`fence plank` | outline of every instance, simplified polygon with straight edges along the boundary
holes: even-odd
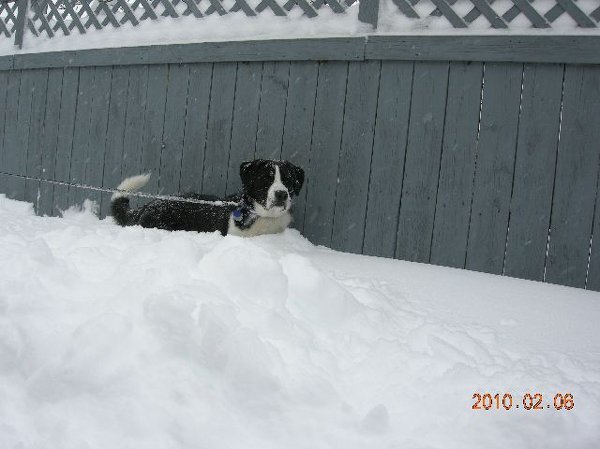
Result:
[[[470,63],[452,62],[450,68],[447,107],[443,147],[430,262],[435,264],[463,268],[466,254],[476,151],[483,76],[483,65],[479,63]]]
[[[290,68],[288,94],[281,158],[289,161],[305,169],[309,168],[311,151],[311,142],[317,85],[318,65],[310,62],[290,62]],[[303,230],[306,199],[306,190],[304,186],[298,197],[294,199],[293,212],[294,221],[293,226],[301,231]]]
[[[183,148],[182,163],[179,191],[184,192],[199,192],[201,188],[206,139],[208,116],[213,64],[207,63],[194,64],[190,69],[188,100]]]
[[[10,72],[6,71],[0,71],[0,142],[0,172],[5,171],[4,162],[4,152],[8,151],[5,147],[5,123],[9,118],[10,113],[7,108],[7,102],[10,90],[9,89]],[[0,182],[0,189],[2,184]]]
[[[84,166],[83,182],[87,185],[97,186],[101,186],[103,181],[103,173],[106,151],[108,135],[108,126],[111,88],[112,70],[110,67],[95,67],[94,82],[91,93],[93,99],[91,116],[89,152],[87,156],[88,161]],[[101,201],[101,192],[93,190],[87,189],[87,191],[78,194],[79,201],[86,199],[90,199],[100,205]]]
[[[3,142],[3,150],[0,154],[0,168],[2,172],[9,173],[16,173],[18,166],[18,159],[19,155],[23,150],[15,152],[14,148],[19,148],[18,143],[18,134],[17,129],[19,100],[21,81],[21,71],[8,72],[7,87],[7,91],[5,103]],[[13,177],[4,176],[0,181],[0,191],[15,199],[19,186]]]
[[[123,148],[124,137],[126,122],[127,103],[129,79],[129,68],[125,66],[121,67],[114,67],[112,71],[112,78],[111,82],[107,137],[104,164],[102,186],[108,188],[116,188],[122,180],[121,172]],[[101,216],[110,215],[110,200],[111,194],[103,192],[101,206]]]
[[[428,62],[417,62],[415,67],[408,139],[398,227],[398,232],[395,257],[407,260],[425,262],[429,260],[430,255],[442,143],[449,67],[448,63]]]
[[[63,76],[63,90],[61,104],[61,109],[58,140],[55,163],[55,180],[65,182],[69,182],[70,162],[73,146],[75,125],[75,121],[77,114],[77,101],[79,86],[79,68],[65,68]],[[66,210],[68,206],[68,187],[63,185],[55,185],[53,191],[53,202],[56,211]]]
[[[349,62],[348,79],[346,93],[339,167],[339,180],[336,193],[332,239],[332,244],[334,248],[357,253],[361,253],[364,234],[364,226],[366,213],[375,121],[376,114],[381,64],[375,61],[367,63]]]
[[[141,167],[142,139],[145,130],[144,125],[144,120],[147,104],[147,97],[154,94],[148,87],[148,68],[144,66],[138,67],[134,66],[130,66],[129,71],[126,113],[122,161],[122,178],[138,175],[142,171]]]
[[[584,288],[585,284],[596,194],[600,155],[600,126],[589,126],[591,117],[600,117],[600,69],[596,67],[568,66],[565,71],[562,122],[556,171],[556,182],[553,200],[550,238],[546,266],[545,281]],[[595,276],[600,277],[600,273],[596,272]]]
[[[597,182],[596,193],[595,214],[593,220],[593,228],[592,235],[593,239],[592,243],[586,283],[586,288],[595,291],[600,291],[600,245],[598,242],[600,238],[600,174]]]
[[[265,62],[263,68],[260,104],[255,156],[256,158],[273,159],[279,159],[281,155],[282,138],[283,134],[289,79],[289,71],[290,67],[289,62]]]
[[[226,190],[227,194],[233,194],[241,188],[241,182],[239,174],[239,169],[242,162],[254,159],[256,147],[259,112],[261,97],[261,82],[263,74],[263,63],[238,63],[237,71],[236,90],[234,105],[232,130],[231,145],[228,167]]]
[[[161,158],[163,147],[163,138],[167,97],[168,69],[167,65],[162,64],[148,67],[148,80],[146,102],[144,116],[144,129],[142,135],[142,147],[140,172],[152,174],[148,184],[144,190],[148,193],[159,193],[159,178]]]
[[[19,74],[20,82],[12,84],[9,88],[16,88],[15,99],[10,92],[9,97],[10,102],[7,102],[7,114],[13,113],[5,125],[5,145],[7,150],[4,154],[4,162],[2,165],[7,173],[24,176],[26,172],[28,133],[30,125],[31,104],[32,104],[33,77],[29,70]],[[6,184],[5,191],[9,197],[19,200],[23,200],[25,193],[25,178],[9,177],[5,180]]]
[[[167,100],[165,110],[165,120],[163,136],[163,149],[161,157],[160,176],[160,190],[167,194],[177,194],[179,188],[184,138],[189,80],[189,65],[174,64],[169,66],[169,77],[167,93]]]
[[[57,143],[59,132],[59,123],[62,93],[63,73],[63,69],[49,69],[48,78],[46,102],[43,137],[41,144],[42,161],[41,162],[41,180],[53,180],[55,175],[55,161],[57,149]],[[54,187],[51,183],[40,183],[40,196],[38,208],[38,214],[47,215],[52,215],[54,211],[53,196]]]
[[[473,196],[465,266],[469,269],[498,274],[502,273],[514,163],[518,124],[521,87],[523,68],[522,64],[509,64],[487,63],[485,69],[483,99]]]
[[[77,96],[77,113],[75,117],[75,124],[73,140],[73,147],[70,158],[69,182],[76,184],[84,183],[85,165],[89,163],[90,131],[93,98],[91,93],[94,83],[94,78],[95,72],[93,67],[82,67],[80,70],[78,91]],[[68,201],[68,206],[77,205],[81,204],[82,199],[77,196],[82,193],[79,189],[69,188]]]
[[[337,183],[339,151],[341,143],[343,115],[347,81],[348,63],[327,61],[320,63],[316,99],[311,149],[311,159],[308,171],[310,175],[307,180],[306,189],[306,210],[303,227],[305,236],[315,244],[330,245]]]
[[[149,68],[146,66],[129,66],[129,76],[125,125],[121,167],[121,176],[124,178],[137,175],[142,172],[142,154],[145,149],[142,143],[145,130],[145,125],[144,118],[147,105],[148,96],[152,96],[153,92],[148,88]],[[135,208],[146,200],[134,197],[130,201],[131,207]],[[154,178],[150,181],[154,183],[159,182],[159,172],[157,169]]]
[[[207,140],[202,186],[202,192],[210,194],[223,195],[226,189],[227,175],[231,136],[233,103],[235,91],[237,66],[234,62],[215,65],[214,70],[209,109]]]
[[[543,280],[544,268],[555,168],[560,115],[562,84],[564,70],[562,65],[538,65],[526,64],[524,68],[522,97],[513,188],[509,217],[509,227],[504,265],[506,275],[535,280]]]
[[[32,84],[32,94],[30,126],[27,132],[28,136],[26,170],[26,175],[29,177],[39,178],[41,176],[42,154],[41,150],[43,139],[45,113],[48,77],[48,69],[31,70]],[[29,180],[25,180],[25,200],[34,204],[36,212],[39,212],[39,181]]]
[[[382,61],[378,104],[370,179],[363,249],[365,254],[393,257],[395,250],[406,149],[414,67],[414,62],[392,61]]]

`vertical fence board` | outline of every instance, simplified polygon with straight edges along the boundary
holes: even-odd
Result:
[[[92,91],[94,84],[95,69],[92,67],[81,67],[80,72],[77,99],[74,134],[73,139],[73,148],[71,154],[70,161],[69,182],[76,184],[84,183],[85,165],[89,163],[90,139],[90,131],[92,112],[92,104],[93,100]],[[78,196],[82,193],[80,189],[69,187],[68,206],[81,204],[82,199]]]
[[[121,177],[124,178],[137,175],[142,171],[141,167],[142,139],[145,130],[144,125],[144,120],[147,102],[147,95],[154,95],[148,88],[148,68],[144,66],[131,66],[129,69],[129,77],[127,97],[126,114],[123,147],[122,158]]]
[[[9,89],[8,90],[10,71],[0,71],[0,172],[4,171],[3,160],[4,146],[5,124],[6,119],[9,113],[7,109],[7,100]]]
[[[339,167],[339,180],[337,188],[332,237],[332,244],[334,248],[357,253],[361,253],[363,240],[373,142],[373,137],[378,95],[380,71],[381,66],[379,61],[371,61],[367,63],[357,62],[350,62],[348,74]]]
[[[522,64],[486,63],[482,110],[470,224],[467,248],[466,268],[479,271],[498,274],[502,272],[507,229],[519,115],[520,94],[523,68]]]
[[[123,146],[126,120],[128,88],[129,82],[129,68],[125,66],[113,68],[110,92],[110,98],[107,135],[103,174],[102,186],[106,188],[116,188],[121,181],[121,173]],[[103,216],[110,215],[110,193],[102,193],[101,213]]]
[[[190,69],[188,65],[170,64],[166,106],[165,109],[165,120],[163,136],[163,149],[161,157],[160,178],[160,190],[170,195],[178,193],[180,179],[186,117],[187,101]]]
[[[58,139],[54,172],[56,181],[69,183],[70,163],[71,155],[73,147],[75,121],[77,114],[77,101],[79,86],[79,68],[65,68],[63,76],[61,108]],[[68,186],[64,185],[55,185],[53,191],[53,202],[55,211],[59,211],[66,210],[68,206]]]
[[[403,176],[411,98],[414,63],[401,61],[382,61],[378,103],[373,150],[363,248],[363,252],[367,254],[394,257]]]
[[[5,102],[3,139],[3,151],[0,155],[1,156],[0,163],[2,170],[8,173],[12,170],[15,145],[17,141],[17,117],[19,102],[19,95],[21,80],[21,71],[12,71],[7,73],[7,90]]]
[[[130,66],[127,99],[126,114],[121,167],[121,177],[124,178],[137,175],[142,172],[142,154],[145,149],[142,144],[145,130],[145,124],[144,120],[148,95],[153,95],[152,91],[148,88],[148,66]],[[132,208],[138,207],[144,200],[138,197],[132,197],[130,203]],[[155,183],[159,181],[159,171],[157,170],[155,177],[152,181]]]
[[[32,82],[32,97],[30,126],[27,132],[28,136],[26,170],[26,176],[39,179],[41,175],[42,155],[42,144],[44,137],[44,120],[45,116],[48,74],[48,69],[31,70]],[[25,200],[34,204],[36,212],[39,213],[39,205],[40,185],[39,181],[29,179],[25,181]]]
[[[209,194],[224,195],[226,187],[232,127],[232,114],[235,92],[237,67],[236,63],[215,64],[214,70],[209,109],[207,139],[205,155],[205,163],[203,169],[202,191]]]
[[[600,71],[598,67],[568,66],[565,72],[562,123],[556,171],[556,183],[552,210],[550,239],[547,260],[546,281],[577,287],[585,287],[590,241],[592,229],[594,205],[596,198],[598,173],[600,158],[600,125],[590,126],[590,117],[600,118]],[[596,272],[590,279],[596,277],[600,278],[600,273]],[[600,253],[600,243],[597,247]]]
[[[235,193],[241,188],[241,182],[239,174],[239,168],[242,162],[254,159],[256,148],[257,130],[261,95],[262,63],[250,62],[239,62],[237,69],[236,92],[234,103],[231,148],[228,167],[226,191],[229,195]]]
[[[4,160],[3,167],[9,173],[24,176],[26,172],[27,153],[28,133],[30,125],[31,104],[32,104],[33,77],[31,71],[21,71],[19,75],[20,83],[13,83],[12,87],[18,86],[15,96],[16,104],[13,99],[7,105],[7,112],[12,114],[6,124],[5,144],[7,150],[4,154]],[[13,176],[11,176],[5,179],[6,186],[5,191],[10,198],[20,200],[24,200],[25,190],[25,179]]]
[[[3,150],[0,154],[0,167],[2,172],[9,173],[15,173],[15,161],[18,156],[14,154],[17,147],[18,137],[17,128],[18,118],[19,96],[21,81],[21,71],[8,71],[7,90],[5,105],[3,137]],[[4,176],[0,180],[0,188],[3,193],[12,198],[14,197],[14,177]]]
[[[159,193],[159,185],[161,156],[164,145],[163,140],[165,117],[165,111],[167,99],[168,66],[164,64],[152,65],[148,67],[148,72],[147,91],[144,118],[144,129],[142,135],[142,145],[140,173],[150,173],[151,175],[148,185],[144,190],[148,193]]]
[[[430,262],[435,264],[463,268],[466,252],[472,193],[473,176],[475,163],[483,74],[483,65],[479,63],[468,63],[459,62],[450,64],[449,82],[441,165],[434,225]]]
[[[183,192],[200,191],[201,186],[206,139],[210,93],[213,67],[212,63],[193,64],[190,68],[186,118],[185,125],[180,183],[178,191]]]
[[[94,186],[101,186],[103,181],[103,173],[107,142],[107,131],[109,116],[112,70],[110,67],[95,67],[94,84],[92,90],[92,98],[93,98],[89,141],[88,162],[84,166],[84,174],[83,178],[84,184]],[[78,193],[80,200],[87,199],[94,201],[99,205],[101,201],[101,192],[87,189],[85,192]]]
[[[522,97],[513,188],[509,217],[509,227],[507,239],[504,269],[506,275],[535,280],[543,280],[544,265],[547,243],[547,231],[549,226],[557,147],[560,114],[563,71],[563,65],[549,65],[526,64],[524,68]]]
[[[306,187],[306,212],[304,216],[304,235],[312,242],[316,244],[330,245],[331,238],[337,181],[339,152],[341,143],[342,127],[348,68],[348,62],[320,62],[311,149],[311,159],[308,171],[310,175]]]
[[[305,169],[309,167],[311,146],[311,138],[315,108],[315,102],[318,72],[318,65],[314,63],[301,61],[302,62],[290,62],[288,96],[284,129],[281,158],[289,161]],[[306,187],[304,187],[298,197],[294,199],[293,213],[294,221],[293,226],[302,231],[303,229],[306,198]]]
[[[597,182],[596,193],[595,214],[593,224],[593,232],[592,236],[593,238],[587,276],[586,287],[587,289],[595,291],[600,291],[600,211],[600,174]]]
[[[41,143],[42,147],[41,176],[41,180],[54,180],[55,174],[55,163],[57,148],[57,143],[59,132],[59,124],[62,93],[63,73],[63,69],[50,69],[48,75],[46,103],[43,138]],[[53,184],[41,182],[40,197],[38,208],[38,213],[44,215],[52,215],[54,210],[53,199],[53,192],[54,188]]]
[[[448,63],[432,62],[417,62],[415,66],[408,141],[397,236],[396,257],[413,261],[425,262],[429,260],[437,191],[443,133],[449,67]]]
[[[255,157],[257,158],[272,159],[280,159],[288,91],[290,62],[265,62],[263,68],[260,105]]]

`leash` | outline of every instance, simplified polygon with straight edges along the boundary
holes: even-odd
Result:
[[[129,197],[136,197],[174,201],[221,206],[223,205],[238,206],[242,204],[238,202],[221,200],[204,200],[167,195],[155,195],[138,192],[130,192],[122,190],[97,187],[84,184],[71,183],[60,181],[41,179],[23,175],[19,175],[2,172],[0,172],[0,175],[4,175],[31,181],[40,182],[44,182],[57,185],[80,188],[114,194],[115,193],[121,193],[125,194]]]

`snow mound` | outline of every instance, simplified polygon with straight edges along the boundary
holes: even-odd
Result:
[[[63,218],[35,217],[31,205],[0,198],[0,448],[369,448],[479,448],[483,437],[487,448],[592,448],[600,439],[600,340],[596,334],[600,315],[600,294],[477,273],[336,252],[312,245],[296,231],[248,239],[228,236],[118,227],[109,220],[97,220],[89,203],[83,211],[68,211]],[[474,393],[511,393],[519,409],[472,410]],[[543,393],[544,410],[523,410],[522,397],[527,393]],[[573,394],[575,406],[570,410],[557,410],[551,405],[555,394]]]

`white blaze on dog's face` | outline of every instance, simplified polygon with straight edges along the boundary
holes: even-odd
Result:
[[[282,161],[256,160],[250,162],[246,162],[241,165],[240,170],[244,193],[252,201],[255,212],[259,215],[265,217],[278,217],[289,211],[292,202],[291,197],[298,194],[304,181],[304,171],[288,162]]]

